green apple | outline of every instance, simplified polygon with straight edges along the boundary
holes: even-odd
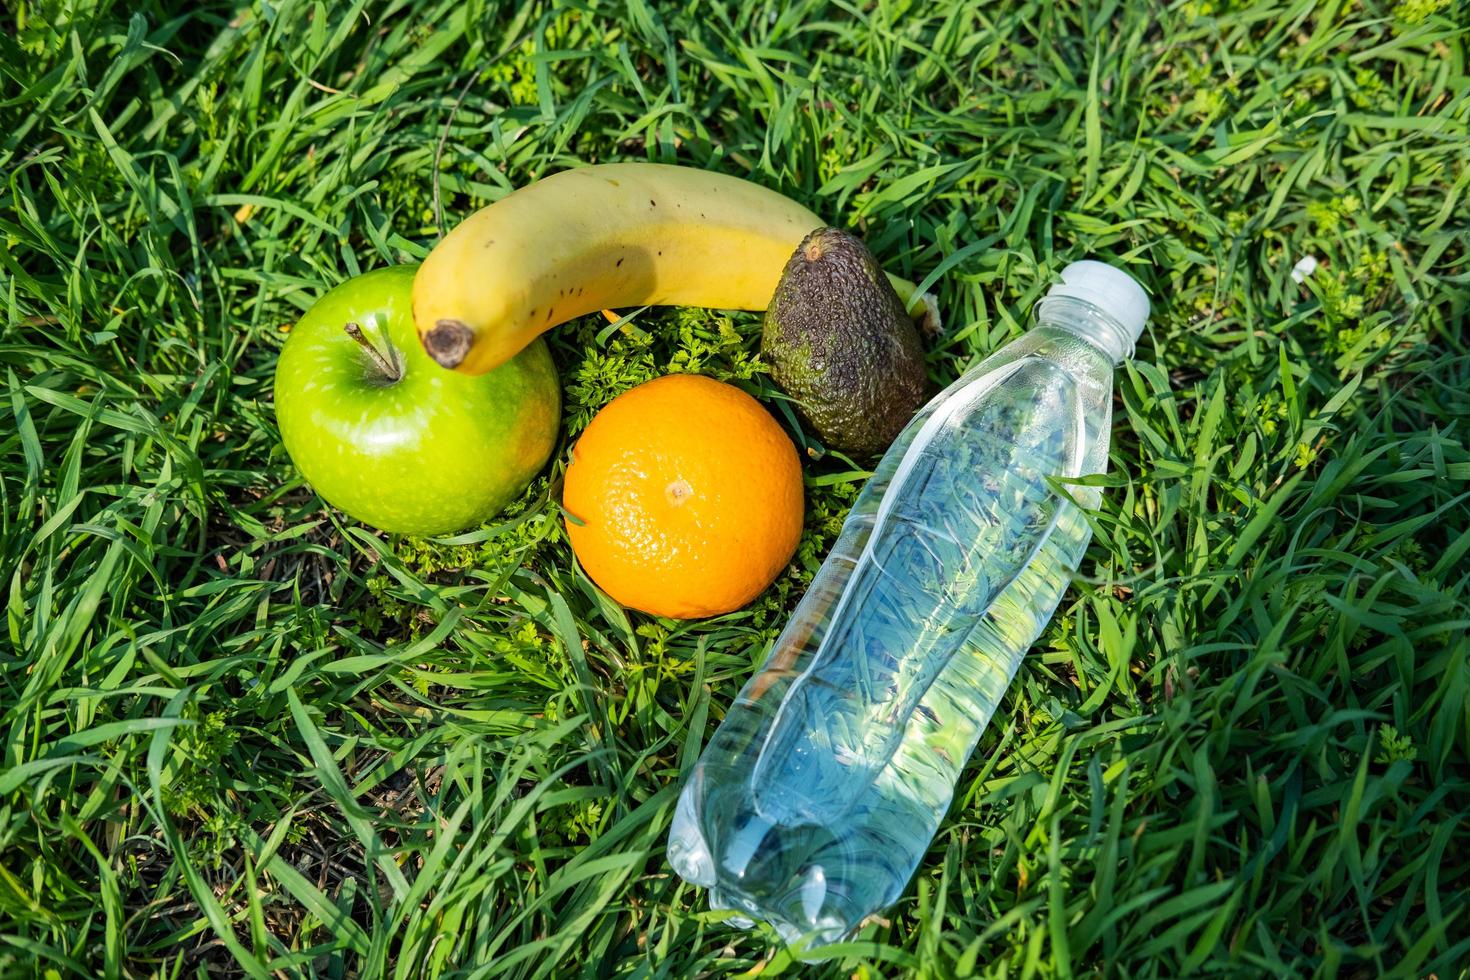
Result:
[[[284,446],[302,475],[326,501],[362,522],[387,531],[426,535],[454,532],[484,522],[520,494],[546,462],[555,444],[560,412],[560,390],[549,350],[539,338],[507,364],[480,376],[469,376],[441,368],[421,349],[410,308],[415,265],[378,269],[348,280],[322,296],[293,328],[281,352],[275,377],[275,407]]]

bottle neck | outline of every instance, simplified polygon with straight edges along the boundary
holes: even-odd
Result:
[[[1133,356],[1135,345],[1133,336],[1125,327],[1103,309],[1082,299],[1066,296],[1045,296],[1036,307],[1037,326],[1049,326],[1066,330],[1098,349],[1109,358],[1111,363],[1116,364]]]

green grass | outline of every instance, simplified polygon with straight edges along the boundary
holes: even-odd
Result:
[[[822,976],[1466,976],[1470,955],[1470,255],[1470,73],[1463,5],[1442,0],[1197,0],[1169,5],[913,2],[525,3],[39,4],[18,0],[0,18],[0,369],[0,584],[8,642],[0,650],[0,976],[659,976],[796,971]],[[271,406],[271,372],[285,329],[324,289],[366,268],[420,258],[446,225],[535,177],[583,161],[671,160],[751,177],[861,231],[889,268],[937,288],[950,326],[931,346],[931,375],[942,383],[1023,328],[1033,302],[1065,262],[1091,253],[1129,264],[1157,300],[1138,358],[1120,374],[1111,476],[1082,576],[1030,657],[959,786],[954,805],[905,899],[820,966],[724,923],[664,862],[663,843],[680,779],[810,578],[865,474],[832,455],[809,463],[809,529],[794,567],[752,609],[707,623],[674,623],[621,612],[575,571],[557,513],[557,483],[571,438],[616,390],[674,369],[732,379],[779,407],[756,361],[758,316],[650,310],[617,335],[596,318],[555,332],[567,416],[556,462],[501,522],[445,542],[391,539],[345,521],[305,488],[280,449]],[[1289,270],[1308,254],[1323,265],[1299,286]]]

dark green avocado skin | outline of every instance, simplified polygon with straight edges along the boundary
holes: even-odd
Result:
[[[776,381],[796,402],[800,414],[828,447],[853,456],[873,457],[883,452],[926,400],[926,378],[922,347],[917,330],[877,261],[861,240],[839,228],[821,228],[807,235],[788,262],[764,318],[762,350]]]

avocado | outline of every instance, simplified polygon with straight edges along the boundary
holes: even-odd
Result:
[[[821,228],[806,236],[786,265],[764,319],[762,351],[778,384],[795,400],[799,412],[829,447],[854,456],[872,457],[882,453],[926,400],[926,376],[921,342],[911,318],[874,256],[860,239],[838,228]]]

